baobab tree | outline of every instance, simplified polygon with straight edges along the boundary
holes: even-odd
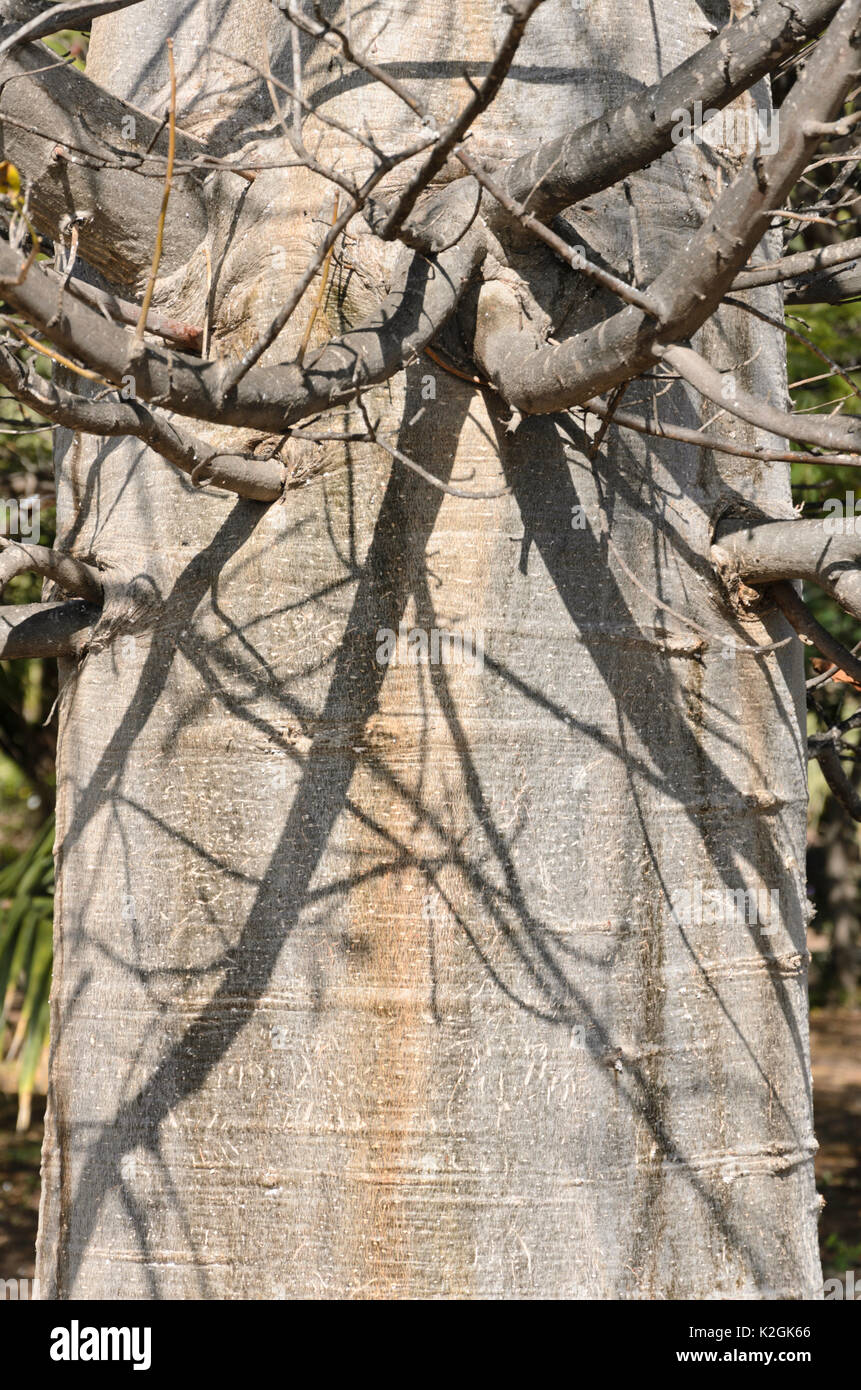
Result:
[[[820,1293],[806,998],[804,839],[807,753],[801,635],[846,669],[856,660],[814,621],[794,580],[814,581],[861,618],[859,543],[794,514],[788,484],[789,453],[841,463],[861,455],[857,420],[791,413],[785,371],[783,298],[834,300],[857,289],[857,241],[785,256],[785,239],[804,224],[804,171],[852,134],[846,104],[858,82],[861,0],[660,0],[638,7],[611,0],[379,0],[365,7],[329,0],[114,0],[114,4],[7,5],[0,49],[0,123],[9,183],[0,382],[56,427],[58,541],[7,546],[2,579],[31,569],[47,580],[42,604],[4,606],[2,656],[60,659],[55,977],[38,1273],[47,1298],[493,1297],[812,1298]],[[58,27],[93,23],[85,75],[39,43]],[[851,808],[839,728],[812,749]],[[797,75],[778,111],[770,87],[777,70]],[[36,349],[54,362],[50,381],[33,366]]]

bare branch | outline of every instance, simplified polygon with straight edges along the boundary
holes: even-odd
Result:
[[[153,345],[137,356],[132,336],[82,304],[67,297],[58,316],[55,283],[35,264],[22,285],[13,285],[20,258],[0,241],[0,281],[6,282],[3,298],[62,350],[118,386],[134,381],[136,399],[161,405],[186,416],[275,433],[330,406],[353,399],[361,389],[392,376],[433,338],[455,307],[486,251],[483,228],[473,227],[454,246],[431,261],[405,252],[392,290],[372,318],[315,352],[307,363],[255,368],[225,399],[223,392],[223,363],[206,363]]]
[[[780,111],[781,147],[765,160],[757,150],[747,161],[681,254],[647,289],[649,303],[657,312],[657,322],[632,305],[608,320],[554,347],[540,342],[530,330],[520,331],[520,313],[516,295],[497,284],[484,287],[476,343],[482,366],[508,402],[524,413],[545,413],[577,405],[645,371],[665,343],[690,337],[718,306],[730,284],[768,228],[771,209],[783,201],[803,171],[819,137],[803,134],[806,120],[827,120],[840,109],[858,69],[857,32],[861,15],[861,0],[845,1]],[[840,442],[833,447],[853,448]]]
[[[75,395],[42,378],[31,368],[25,368],[7,351],[0,349],[0,381],[26,406],[69,428],[104,437],[129,436],[138,438],[197,482],[206,474],[206,482],[252,500],[270,502],[277,499],[283,491],[285,469],[277,459],[262,459],[216,453],[212,448],[157,412],[150,411],[136,401],[97,401]]]
[[[101,616],[101,609],[76,598],[66,603],[46,604],[25,604],[0,606],[0,659],[8,659],[76,657]]]
[[[64,289],[86,304],[98,310],[104,317],[134,328],[140,316],[139,306],[73,277],[63,282],[56,276],[58,291]],[[172,319],[151,309],[146,319],[146,332],[158,337],[187,351],[201,352],[204,331],[201,326]],[[42,267],[48,274],[52,273],[46,265]]]
[[[843,768],[836,748],[832,745],[825,745],[815,753],[824,777],[829,788],[850,816],[857,821],[861,821],[861,797],[852,785]]]
[[[861,467],[861,458],[843,454],[818,454],[799,451],[787,451],[773,450],[762,447],[740,445],[720,435],[704,433],[700,430],[634,415],[627,411],[617,410],[614,414],[614,421],[618,426],[654,437],[671,439],[732,456],[767,462],[813,463],[825,467]],[[607,401],[601,398],[593,398],[582,409],[604,419],[608,412]]]
[[[861,237],[785,257],[772,263],[742,270],[732,283],[731,288],[734,292],[774,283],[789,282],[787,295],[790,302],[835,302],[861,292]]]
[[[39,230],[58,241],[72,224],[78,226],[81,255],[110,281],[134,293],[143,270],[151,262],[153,237],[159,214],[161,190],[152,179],[141,177],[139,170],[151,144],[160,151],[166,143],[158,121],[102,89],[74,67],[61,63],[48,49],[40,46],[15,49],[0,65],[0,139],[3,157],[17,166],[29,191],[31,215]],[[167,225],[163,269],[166,274],[180,268],[198,248],[206,233],[207,219],[199,173],[176,174]],[[206,148],[192,137],[177,133],[177,160],[191,160]],[[70,153],[77,148],[87,153],[86,166],[76,163]],[[237,182],[237,195],[244,184]]]
[[[96,604],[102,602],[103,586],[99,571],[94,567],[71,556],[40,545],[11,540],[2,536],[0,545],[0,597],[11,579],[22,573],[34,572],[52,581],[67,593]]]
[[[789,580],[782,580],[769,586],[765,592],[771,597],[798,634],[822,653],[833,665],[835,669],[844,671],[861,684],[861,660],[835,638],[817,620]]]
[[[136,5],[141,0],[68,0],[68,3],[57,3],[44,10],[41,6],[34,17],[21,25],[9,36],[0,43],[0,56],[26,43],[30,43],[66,28],[86,28],[95,18]]]
[[[681,109],[691,111],[696,100],[705,108],[722,109],[817,33],[839,8],[839,0],[765,0],[751,16],[727,28],[658,83],[615,110],[515,161],[504,178],[508,193],[518,201],[526,201],[537,218],[547,219],[657,159],[670,149]]]
[[[686,346],[678,345],[664,349],[663,360],[708,399],[730,413],[773,434],[828,449],[861,453],[861,421],[830,416],[793,414],[781,410],[743,390],[737,383],[732,373],[722,373],[711,366],[702,356]]]
[[[854,534],[834,534],[825,529],[827,523],[820,519],[774,520],[766,518],[725,518],[716,529],[712,550],[713,563],[730,589],[738,578],[754,588],[786,579],[802,579],[819,585],[855,618],[861,620],[861,537]]]

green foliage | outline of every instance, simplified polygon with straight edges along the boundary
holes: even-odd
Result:
[[[48,1035],[52,952],[53,870],[54,733],[43,725],[56,697],[57,685],[54,663],[37,660],[25,662],[0,662],[0,899],[0,1061],[12,1065],[19,1095],[19,1129],[28,1128],[31,1094]],[[40,497],[40,542],[51,546],[55,535],[55,510],[50,428],[8,396],[0,396],[0,498]],[[8,585],[5,602],[36,602],[41,596],[41,580],[25,573]],[[49,367],[43,358],[37,368],[47,375]]]
[[[861,415],[861,301],[843,304],[806,306],[788,311],[786,324],[812,340],[843,372],[839,375],[811,349],[790,335],[788,342],[789,383],[805,383],[794,388],[793,399],[796,410],[830,412],[839,404],[842,415]],[[861,840],[858,827],[833,801],[816,762],[810,763],[809,853],[808,870],[817,910],[816,931],[820,949],[814,949],[811,976],[811,1001],[822,1005],[830,1000],[853,1004],[855,998],[839,980],[834,949],[835,919],[832,900],[836,886],[828,861],[837,839],[841,841],[841,862],[861,879]],[[793,496],[804,517],[822,516],[825,499],[836,498],[842,502],[852,492],[861,503],[861,468],[797,464],[792,467]],[[818,711],[810,712],[809,732],[819,732],[853,713],[859,706],[859,696],[849,687],[830,682],[814,692]],[[817,619],[850,650],[859,640],[856,621],[817,586],[807,586],[804,597]],[[808,679],[816,674],[811,664],[819,653],[806,647]],[[859,731],[854,731],[846,742],[859,744]],[[861,762],[849,773],[854,781],[861,772]],[[856,922],[856,951],[861,936]]]
[[[0,1030],[8,1035],[5,1053],[7,1060],[18,1061],[19,1129],[24,1130],[29,1126],[30,1099],[39,1062],[48,1036],[51,969],[54,878],[53,850],[54,824],[52,815],[30,845],[0,872]]]
[[[85,67],[85,61],[89,38],[88,33],[71,29],[64,29],[42,40],[45,45],[59,56],[64,58],[69,57],[73,60],[74,66],[83,71]]]

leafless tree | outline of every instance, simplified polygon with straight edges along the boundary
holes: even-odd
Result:
[[[42,1287],[55,1297],[463,1296],[815,1297],[819,1286],[805,983],[803,638],[849,672],[861,663],[815,621],[792,580],[815,582],[861,619],[861,542],[794,514],[787,484],[790,457],[858,464],[861,424],[850,416],[793,413],[786,388],[783,303],[836,302],[859,291],[861,237],[788,255],[799,228],[833,217],[861,155],[850,103],[860,77],[861,0],[662,0],[635,8],[616,0],[379,0],[367,6],[306,0],[147,0],[1,7],[0,130],[11,181],[1,259],[0,384],[55,426],[59,537],[53,550],[18,541],[0,556],[0,581],[29,569],[46,577],[45,602],[0,610],[1,656],[61,659],[57,922],[51,1084],[40,1243]],[[848,726],[822,733],[810,749],[851,814],[861,814],[841,761]],[[38,40],[93,21],[86,76]],[[807,172],[825,158],[842,182],[826,209]],[[776,72],[796,74],[778,111],[770,95]]]

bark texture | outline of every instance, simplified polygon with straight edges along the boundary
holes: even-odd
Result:
[[[58,432],[59,542],[136,581],[136,604],[116,607],[82,666],[67,668],[59,759],[57,944],[50,1099],[39,1254],[41,1288],[55,1298],[816,1298],[819,1288],[806,998],[803,683],[798,645],[756,657],[743,649],[787,636],[775,609],[736,614],[709,558],[720,516],[792,516],[787,469],[617,430],[588,464],[589,436],[571,414],[510,421],[497,398],[420,357],[369,403],[408,454],[437,475],[505,496],[477,502],[443,495],[368,445],[323,445],[324,477],[272,506],[195,489],[139,440],[104,441]],[[511,158],[634,96],[703,44],[727,15],[720,3],[546,0],[531,22],[508,84],[476,129],[471,151]],[[215,146],[272,118],[265,87],[239,60],[261,61],[268,40],[276,73],[292,80],[287,25],[265,0],[149,1],[96,23],[88,70],[101,85],[160,119],[166,91],[165,37],[174,34],[183,127]],[[208,196],[213,352],[242,353],[282,302],[331,218],[332,190],[304,169],[262,172],[221,222],[216,188]],[[569,215],[571,235],[642,285],[667,266],[739,160],[737,150],[685,145]],[[394,0],[353,14],[354,35],[443,116],[464,101],[463,66],[479,78],[498,46],[504,16],[492,0]],[[559,341],[612,315],[618,304],[513,232],[497,272],[507,286],[526,277]],[[304,40],[305,91],[344,123],[393,144],[416,131],[404,105]],[[785,398],[784,341],[769,326],[726,308],[695,339],[699,351],[764,397]],[[355,225],[340,257],[318,339],[351,327],[372,304],[362,271],[396,255]],[[379,632],[400,627],[481,633],[482,663],[381,665]],[[197,323],[208,295],[202,255],[199,275],[162,280],[156,308]],[[712,412],[684,382],[661,400],[681,424],[697,429]],[[767,920],[750,923],[723,909],[726,891],[764,894]],[[775,437],[725,416],[712,427],[734,441],[780,449]],[[472,337],[475,301],[445,331],[452,354]],[[751,302],[779,316],[780,289],[750,290]],[[284,359],[304,326],[301,314],[270,358]],[[213,424],[210,437],[227,449],[238,432]],[[626,570],[604,540],[601,504]],[[322,148],[334,160],[342,137],[329,129]],[[689,629],[660,604],[688,615],[710,635]],[[768,105],[764,84],[738,102]]]

